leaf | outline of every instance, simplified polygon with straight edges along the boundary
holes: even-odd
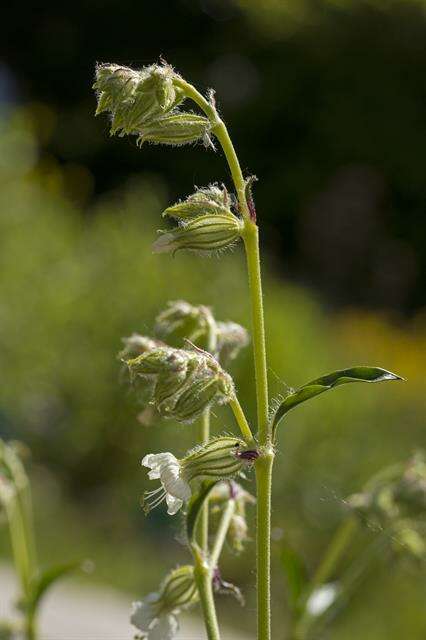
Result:
[[[35,580],[33,586],[33,592],[30,604],[32,610],[35,612],[43,597],[52,585],[67,575],[78,570],[86,570],[87,562],[75,561],[51,567],[42,572]]]
[[[384,369],[376,367],[360,366],[347,369],[339,370],[323,376],[308,383],[288,395],[278,408],[274,415],[272,422],[272,429],[273,434],[278,424],[287,412],[299,404],[306,401],[328,390],[341,385],[354,382],[362,382],[373,383],[394,380],[402,380],[403,378]]]
[[[206,481],[201,484],[201,487],[199,492],[193,496],[189,502],[188,509],[186,516],[186,521],[187,535],[189,543],[194,542],[197,520],[202,507],[205,501],[213,488],[220,480],[215,480],[211,481]]]
[[[293,548],[285,544],[282,549],[281,554],[281,560],[286,577],[289,597],[289,605],[293,615],[297,618],[301,612],[301,597],[308,583],[308,576],[306,568],[302,558]]]

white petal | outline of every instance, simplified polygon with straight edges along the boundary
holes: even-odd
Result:
[[[143,459],[141,463],[142,465],[147,467],[151,469],[159,469],[163,463],[173,462],[177,464],[177,460],[174,455],[168,452],[156,454],[147,454]]]
[[[175,515],[183,505],[183,501],[180,499],[173,496],[169,494],[166,495],[166,500],[168,507],[167,513],[170,515]]]
[[[318,616],[325,612],[334,602],[339,592],[338,586],[332,583],[328,583],[317,588],[311,595],[306,603],[306,607],[310,615],[314,616]]]
[[[171,495],[184,501],[188,501],[191,497],[192,493],[189,484],[183,479],[179,478],[170,483],[167,488],[167,493]]]
[[[155,622],[150,630],[147,640],[174,640],[178,631],[178,623],[176,617],[173,615],[165,615],[167,616],[162,616]]]
[[[159,598],[159,593],[151,593],[142,601],[134,602],[132,605],[132,610],[130,620],[135,627],[141,631],[147,633],[150,626],[156,617],[156,609],[155,605]]]

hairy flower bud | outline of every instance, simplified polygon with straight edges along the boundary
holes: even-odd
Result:
[[[176,420],[185,423],[192,422],[209,406],[213,403],[223,404],[231,400],[234,394],[234,386],[231,378],[211,355],[201,351],[190,351],[165,346],[160,347],[127,362],[132,378],[145,378],[155,383],[152,401],[162,417]]]
[[[184,249],[196,251],[202,253],[220,252],[222,250],[232,246],[241,236],[242,228],[242,223],[237,217],[232,214],[210,214],[191,219],[186,223],[169,232],[161,232],[161,234],[154,244],[153,249],[155,253],[170,252],[174,255],[179,250]]]
[[[236,323],[228,321],[229,322],[217,322],[217,350],[220,355],[220,359],[223,364],[236,358],[241,349],[247,346],[249,342],[249,335],[245,328]]]
[[[118,355],[120,360],[127,360],[138,356],[139,355],[152,351],[160,347],[165,347],[166,345],[160,341],[134,332],[131,336],[123,338],[124,347]]]
[[[141,125],[137,132],[138,136],[137,144],[140,146],[146,142],[176,146],[203,141],[207,147],[210,143],[209,133],[210,129],[210,122],[206,117],[191,113],[174,113],[145,123]]]
[[[177,203],[169,207],[163,212],[163,216],[169,216],[181,220],[185,220],[203,215],[212,214],[231,214],[231,199],[225,187],[220,188],[216,185],[210,185],[209,187],[197,189],[195,193],[191,195],[185,200]]]
[[[168,64],[156,64],[137,70],[114,64],[101,64],[96,67],[96,80],[93,87],[98,92],[98,105],[96,114],[108,111],[112,117],[111,134],[140,134],[141,129],[146,123],[164,116],[171,112],[185,97],[181,89],[175,84],[175,80],[179,77]]]
[[[209,332],[212,331],[216,332],[216,324],[211,311],[208,307],[202,305],[196,306],[190,304],[182,300],[169,302],[166,309],[159,314],[156,319],[154,328],[155,334],[167,341],[170,344],[178,346],[186,339],[196,344],[201,348],[208,348],[208,342]]]
[[[244,466],[250,465],[252,461],[247,461],[244,455],[246,447],[244,443],[239,439],[231,436],[223,436],[212,439],[207,443],[196,448],[193,452],[186,456],[182,463],[186,476],[191,480],[197,478],[211,477],[214,478],[229,478],[240,472]]]
[[[144,600],[134,603],[130,621],[142,634],[142,638],[149,640],[173,639],[178,629],[177,615],[198,601],[198,593],[194,578],[194,570],[192,566],[185,565],[171,571],[162,583],[158,592],[150,593]]]
[[[235,509],[231,519],[228,534],[229,541],[236,552],[239,553],[244,549],[244,544],[249,538],[249,531],[246,516],[246,505],[255,503],[256,499],[239,484],[233,480],[218,483],[209,494],[209,501],[211,508],[213,514],[221,514],[224,507],[228,504],[230,500],[234,500],[235,504]]]

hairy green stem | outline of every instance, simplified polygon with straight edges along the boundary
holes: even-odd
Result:
[[[232,410],[235,418],[238,424],[243,437],[247,444],[250,445],[255,446],[255,441],[249,425],[243,410],[236,396],[229,403]]]
[[[205,503],[202,507],[197,528],[197,539],[199,545],[206,555],[208,552],[208,540],[209,518],[209,513],[208,500],[206,499]],[[208,442],[210,435],[210,409],[206,408],[199,422],[198,442],[202,444]]]
[[[251,303],[252,325],[257,404],[258,436],[260,445],[265,446],[270,440],[268,397],[268,389],[266,355],[263,302],[259,246],[258,227],[252,222],[248,222],[245,227],[244,240],[246,251]]]
[[[271,640],[271,620],[270,597],[271,588],[270,567],[271,508],[272,473],[274,454],[272,450],[258,459],[256,463],[257,507],[257,525],[256,529],[257,563],[257,616],[258,636],[259,640]]]
[[[195,561],[194,575],[200,599],[208,640],[220,640],[220,634],[215,607],[212,582],[212,572],[210,567],[206,560],[199,556],[196,556]]]
[[[271,635],[270,612],[270,530],[272,470],[274,454],[270,443],[271,438],[269,421],[267,369],[260,258],[258,228],[255,222],[251,217],[246,195],[246,185],[237,155],[225,124],[219,116],[213,100],[208,101],[191,85],[180,79],[178,82],[189,98],[193,99],[204,112],[210,120],[213,133],[221,145],[228,163],[238,197],[240,212],[245,222],[243,236],[246,252],[250,294],[257,406],[258,440],[263,452],[256,464],[257,490],[257,533],[256,537],[257,553],[258,633],[258,640],[270,640]]]
[[[219,142],[225,154],[227,161],[237,193],[241,214],[245,220],[249,220],[250,216],[246,198],[246,183],[244,179],[237,155],[225,124],[221,119],[218,113],[213,100],[208,100],[192,85],[181,79],[174,81],[185,91],[186,95],[196,103],[204,112],[209,119],[211,124],[211,130]]]
[[[230,524],[235,511],[235,500],[230,498],[225,508],[218,528],[210,557],[210,566],[213,571],[216,567],[219,560]]]

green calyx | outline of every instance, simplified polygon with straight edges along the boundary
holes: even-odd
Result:
[[[180,349],[165,346],[156,348],[149,352],[127,361],[131,376],[133,380],[146,379],[152,392],[151,402],[162,417],[172,419],[185,423],[192,422],[209,406],[214,403],[222,404],[231,400],[234,396],[234,387],[232,379],[220,366],[214,358],[205,352]]]
[[[208,214],[191,219],[186,223],[169,232],[161,232],[161,234],[152,247],[155,253],[169,252],[174,254],[178,251],[184,249],[209,254],[221,251],[234,245],[237,240],[241,237],[243,224],[237,217],[232,214]]]

